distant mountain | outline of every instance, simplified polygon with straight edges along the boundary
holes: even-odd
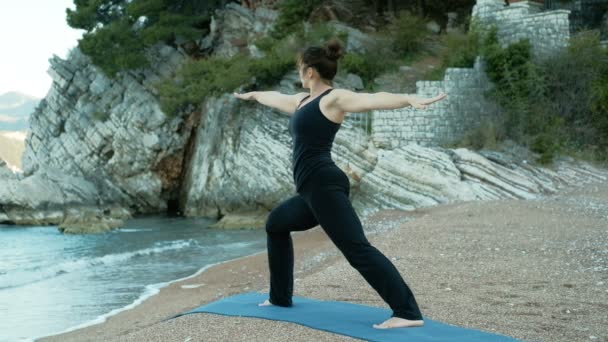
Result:
[[[40,101],[40,98],[18,92],[8,92],[0,95],[0,130],[11,130],[11,131],[28,129],[28,121],[29,115],[33,112]]]

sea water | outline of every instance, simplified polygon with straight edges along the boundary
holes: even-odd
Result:
[[[101,234],[70,235],[59,232],[56,226],[20,226],[0,225],[0,341],[14,341],[27,340],[72,330],[104,321],[106,317],[135,306],[171,282],[191,276],[214,264],[236,258],[265,251],[266,245],[265,230],[224,230],[207,228],[214,221],[206,219],[176,218],[156,216],[126,220],[124,228]]]

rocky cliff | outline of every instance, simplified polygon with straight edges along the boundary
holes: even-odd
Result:
[[[160,44],[147,52],[154,69],[121,74],[116,80],[110,81],[76,48],[64,60],[53,56],[49,71],[54,81],[52,87],[31,116],[31,130],[27,138],[23,164],[24,173],[16,175],[0,164],[0,222],[23,224],[62,224],[64,231],[85,232],[93,221],[96,231],[104,231],[120,225],[120,220],[136,214],[169,212],[191,216],[206,216],[222,219],[217,226],[261,227],[269,210],[294,193],[290,164],[291,139],[287,131],[288,116],[255,103],[241,101],[228,94],[209,98],[192,112],[180,117],[169,118],[161,111],[152,82],[172,75],[186,59],[182,51]],[[410,144],[390,150],[375,146],[362,129],[349,117],[336,137],[333,154],[338,164],[349,176],[353,189],[351,195],[355,208],[362,214],[385,208],[411,209],[416,207],[461,200],[482,200],[506,197],[527,198],[550,193],[567,184],[608,179],[608,173],[585,163],[564,159],[558,161],[554,170],[532,166],[514,146],[498,151],[475,152],[464,149],[447,149]],[[265,34],[277,14],[262,7],[254,11],[231,3],[214,18],[211,33],[200,42],[217,55],[229,56],[245,48],[255,56],[261,56],[254,45],[235,45],[243,31],[253,35]],[[361,85],[357,75],[339,74],[333,86],[340,88],[358,89]],[[288,93],[297,93],[297,74],[291,72],[273,89]],[[347,49],[355,49],[365,34],[348,27],[352,33]]]

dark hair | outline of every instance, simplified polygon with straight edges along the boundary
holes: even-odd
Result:
[[[298,54],[297,63],[298,67],[304,66],[308,67],[312,67],[317,70],[317,71],[323,79],[330,81],[334,78],[337,72],[338,65],[338,61],[344,54],[344,50],[342,42],[338,38],[333,38],[321,46],[312,46],[307,48]]]

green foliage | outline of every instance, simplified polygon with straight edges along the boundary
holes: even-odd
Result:
[[[94,33],[85,33],[79,43],[81,50],[86,54],[90,56],[94,64],[98,66],[108,75],[114,75],[119,71],[148,66],[148,62],[143,53],[143,43],[129,28],[129,24],[121,20],[105,27],[99,29]]]
[[[375,78],[387,70],[390,65],[381,59],[376,57],[377,55],[370,53],[349,53],[343,57],[341,67],[346,71],[356,74],[361,77],[365,85],[372,82]]]
[[[374,79],[384,73],[398,70],[399,66],[411,63],[423,55],[423,44],[428,34],[426,29],[424,20],[406,11],[401,11],[395,21],[378,32],[369,34],[371,39],[367,42],[362,53],[355,52],[351,52],[345,55],[341,62],[341,67],[346,71],[359,75],[371,91],[371,84]]]
[[[549,91],[555,99],[547,104],[552,111],[558,116],[564,118],[568,125],[586,134],[579,134],[574,141],[581,146],[592,146],[599,143],[604,146],[608,146],[606,142],[608,120],[605,116],[607,112],[606,107],[606,90],[608,83],[605,75],[608,73],[608,56],[599,43],[599,34],[590,32],[584,32],[571,39],[571,46],[562,56],[549,59],[543,65],[547,73]]]
[[[564,131],[564,124],[563,119],[556,117],[551,117],[542,125],[538,125],[541,129],[537,134],[533,136],[531,143],[531,150],[540,154],[539,163],[545,165],[550,164],[557,155],[563,148],[562,140]]]
[[[186,40],[195,39],[206,34],[209,21],[208,12],[225,3],[228,0],[215,0],[202,2],[195,0],[174,1],[167,0],[75,0],[76,10],[67,9],[67,22],[72,27],[87,30],[79,42],[79,46],[84,53],[91,57],[92,61],[102,69],[108,77],[113,78],[117,72],[149,66],[145,56],[145,49],[161,41],[174,45],[178,39]]]
[[[294,32],[302,30],[303,24],[308,18],[314,8],[322,4],[322,0],[284,0],[279,5],[279,15],[270,34],[273,39],[281,39]]]
[[[274,48],[277,41],[273,38],[269,36],[264,36],[255,40],[253,43],[255,46],[264,52],[269,52]]]
[[[266,86],[276,83],[294,64],[293,56],[288,60],[272,53],[261,59],[253,59],[242,54],[238,54],[231,58],[212,57],[208,59],[187,62],[178,72],[175,79],[164,80],[156,85],[160,95],[161,107],[164,113],[170,116],[175,116],[193,106],[195,107],[204,102],[207,97],[233,91],[242,85],[251,83],[254,78],[258,86]]]
[[[207,96],[223,92],[227,92],[231,91],[247,81],[250,76],[247,70],[246,58],[241,55],[238,55],[230,59],[226,59],[215,57],[202,60],[188,62],[179,70],[175,79],[166,80],[156,86],[160,94],[161,107],[165,113],[172,117],[180,112],[187,109],[189,105],[197,106],[204,101]]]
[[[150,26],[143,29],[140,34],[144,42],[147,46],[151,46],[160,41],[163,41],[170,44],[176,37],[180,37],[185,40],[193,40],[203,36],[208,32],[206,25],[209,19],[205,16],[187,16],[164,12],[159,14],[159,18],[155,25]]]
[[[571,38],[568,50],[548,58],[532,58],[530,42],[524,40],[502,48],[498,42],[495,28],[484,39],[484,43],[481,49],[485,57],[487,74],[496,86],[489,95],[501,105],[506,135],[516,141],[522,143],[541,155],[539,161],[544,164],[550,164],[554,157],[560,153],[577,149],[593,150],[596,160],[607,161],[608,139],[608,70],[608,53],[600,46],[597,34],[586,33]]]
[[[590,146],[590,148],[597,151],[597,159],[608,163],[608,70],[604,64],[604,68],[599,75],[598,79],[594,80],[592,87],[592,91],[593,100],[590,113],[589,121],[594,126],[595,130],[593,135],[596,139],[594,144]],[[604,54],[605,58],[608,58],[608,50],[605,49]]]
[[[278,50],[271,53],[265,57],[260,59],[256,59],[251,62],[249,70],[253,76],[255,76],[258,86],[267,85],[272,85],[280,81],[287,72],[294,67],[294,60],[293,55],[285,55],[283,51]]]
[[[486,60],[486,71],[490,79],[497,86],[488,94],[501,105],[504,123],[507,136],[518,142],[530,147],[535,151],[541,154],[540,163],[550,163],[559,145],[558,140],[560,136],[560,121],[552,120],[552,115],[543,112],[543,106],[547,99],[547,85],[545,76],[541,68],[532,61],[531,50],[531,45],[528,40],[522,40],[505,48],[501,47],[496,36],[496,30],[492,29],[485,38],[485,44],[483,48]]]
[[[459,33],[449,33],[444,38],[444,43],[448,51],[441,63],[447,67],[465,68],[469,68],[473,67],[478,51],[478,42],[475,36]]]
[[[486,61],[486,72],[491,80],[496,86],[491,94],[508,112],[507,127],[512,130],[508,134],[512,136],[522,133],[521,124],[524,124],[526,115],[522,112],[528,110],[530,102],[527,95],[527,86],[530,82],[528,75],[532,72],[531,55],[530,51],[531,47],[529,41],[525,40],[510,45],[503,49],[495,38],[495,31],[492,31],[490,36],[486,38],[486,43],[484,50]],[[514,136],[517,140],[521,140],[522,136]]]
[[[125,0],[74,0],[75,10],[66,9],[66,16],[68,25],[74,28],[83,29],[90,32],[99,24],[106,25],[111,23],[116,20],[120,19],[124,13],[124,7],[128,2]]]
[[[416,56],[404,56],[398,53],[392,48],[393,40],[392,36],[382,33],[370,34],[371,38],[365,45],[362,52],[351,52],[346,54],[342,60],[340,66],[344,71],[356,74],[361,77],[368,91],[373,91],[373,80],[377,77],[388,72],[397,71],[399,66],[410,63]]]
[[[424,80],[433,81],[441,81],[444,79],[446,68],[442,67],[438,67],[440,68],[435,68],[431,69],[425,73],[423,78]]]
[[[392,36],[394,39],[393,45],[396,52],[405,55],[415,54],[421,50],[425,38],[428,33],[425,20],[406,11],[400,11],[398,16],[394,23],[389,26],[389,30],[392,31]]]
[[[425,79],[430,80],[443,80],[446,68],[473,68],[476,57],[481,54],[482,39],[487,34],[476,20],[470,20],[469,30],[465,33],[451,32],[442,37],[441,40],[444,49],[441,55],[442,62],[440,68],[434,69],[430,71],[425,75]]]
[[[479,54],[479,34],[475,32],[469,32],[468,34],[458,33],[450,33],[441,38],[446,51],[443,55],[441,65],[439,68],[431,70],[425,77],[425,79],[432,80],[443,80],[446,68],[473,68],[476,58]]]
[[[505,133],[503,129],[504,125],[499,122],[495,117],[491,119],[485,119],[476,127],[467,132],[462,138],[457,141],[445,145],[445,147],[452,148],[464,147],[478,150],[483,149],[496,149],[498,142],[505,139]]]
[[[570,126],[574,127],[581,134],[576,134],[573,140],[578,146],[594,151],[595,160],[608,163],[608,49],[599,45],[599,34],[595,30],[581,33],[572,39],[571,45],[567,53],[568,58],[575,61],[567,64],[565,68],[559,68],[557,73],[552,80],[558,77],[562,79],[571,79],[578,76],[580,81],[569,86],[570,94],[559,93],[555,95],[564,103],[564,97],[575,103],[574,115],[562,115]]]
[[[482,37],[487,34],[479,24],[474,19],[470,25],[469,30],[466,34],[458,33],[450,33],[446,35],[443,41],[448,53],[444,55],[444,58],[442,63],[445,68],[449,67],[470,68],[474,66],[475,59],[480,53]]]
[[[510,45],[506,49],[502,49],[498,45],[490,47],[486,56],[487,64],[487,73],[491,80],[499,85],[511,94],[515,94],[526,90],[528,82],[518,82],[527,79],[531,71],[531,57],[530,53],[531,45],[527,39]]]
[[[254,88],[270,86],[280,81],[287,72],[295,68],[295,59],[297,52],[301,50],[302,46],[319,45],[336,36],[344,40],[348,39],[343,33],[335,32],[330,25],[323,24],[313,24],[309,29],[291,33],[278,41],[268,37],[262,37],[252,42],[266,55],[261,58],[253,58],[240,54],[230,58],[215,57],[188,62],[177,73],[175,79],[162,81],[156,85],[160,95],[162,109],[168,116],[175,116],[193,106],[195,107],[204,102],[207,97],[233,91],[244,85],[248,88]]]

